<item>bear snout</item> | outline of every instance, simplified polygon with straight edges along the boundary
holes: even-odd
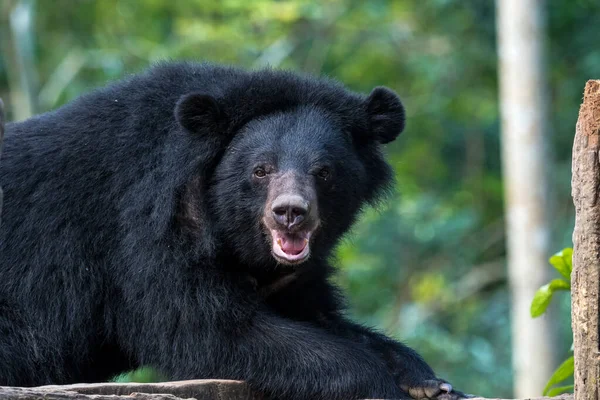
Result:
[[[318,213],[314,188],[302,176],[294,175],[288,173],[276,178],[271,182],[268,199],[264,212],[263,223],[270,235],[273,255],[278,262],[286,264],[300,264],[308,259],[311,252],[310,245],[314,232],[320,224]]]
[[[302,197],[298,195],[282,194],[274,200],[271,206],[271,210],[273,219],[282,229],[286,229],[290,231],[302,228],[310,210],[310,203]]]

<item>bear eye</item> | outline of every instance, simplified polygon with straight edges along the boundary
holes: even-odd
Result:
[[[259,167],[254,170],[254,176],[258,178],[264,178],[267,174],[267,173],[263,167]]]
[[[321,168],[317,174],[317,176],[321,179],[325,180],[330,176],[330,172],[328,168]]]

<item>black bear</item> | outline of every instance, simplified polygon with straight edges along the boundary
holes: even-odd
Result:
[[[0,233],[0,385],[22,386],[104,380],[126,369],[142,365],[155,367],[171,379],[208,378],[240,379],[275,399],[436,398],[454,399],[464,396],[435,375],[417,353],[388,337],[344,319],[339,291],[327,280],[333,272],[328,258],[363,206],[379,200],[392,181],[391,169],[382,156],[381,145],[393,141],[404,127],[404,108],[392,90],[377,87],[367,96],[357,94],[330,80],[271,70],[249,71],[217,65],[181,62],[159,64],[149,70],[83,96],[56,110],[7,126],[0,178],[6,196]]]

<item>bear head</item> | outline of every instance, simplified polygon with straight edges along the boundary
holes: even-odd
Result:
[[[404,129],[404,109],[397,95],[389,89],[377,86],[368,96],[358,95],[328,81],[302,80],[284,75],[285,80],[278,85],[267,83],[216,94],[196,92],[185,95],[179,101],[175,111],[178,122],[185,130],[201,135],[209,140],[223,142],[223,149],[211,173],[206,202],[220,248],[235,255],[238,260],[251,267],[275,266],[280,264],[299,265],[310,259],[323,259],[329,256],[341,237],[352,225],[362,206],[377,201],[393,181],[391,167],[385,162],[380,146],[394,140]]]

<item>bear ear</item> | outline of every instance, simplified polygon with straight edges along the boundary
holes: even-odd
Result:
[[[224,114],[216,99],[212,96],[202,93],[197,92],[184,95],[178,101],[175,108],[175,116],[178,123],[184,128],[190,132],[196,133],[207,129],[213,131],[220,128],[225,118]]]
[[[371,133],[380,143],[385,144],[395,140],[405,127],[405,110],[398,96],[391,90],[385,87],[375,87],[365,101],[365,103],[371,129]]]

